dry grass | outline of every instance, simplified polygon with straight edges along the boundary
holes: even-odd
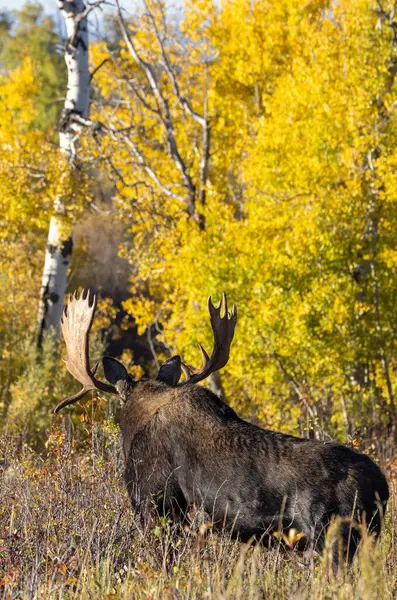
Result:
[[[25,448],[17,450],[14,439],[4,437],[0,442],[2,460],[0,525],[0,587],[2,598],[89,599],[99,598],[134,599],[270,599],[380,599],[397,597],[397,555],[395,530],[396,504],[396,491],[392,481],[392,494],[384,534],[376,546],[371,539],[365,539],[353,567],[334,574],[327,559],[287,550],[281,542],[270,550],[259,546],[244,545],[230,538],[207,531],[205,536],[196,530],[184,531],[178,530],[165,520],[154,521],[144,532],[134,519],[121,475],[122,465],[117,441],[98,431],[91,434],[90,449],[77,452],[61,432],[54,431],[50,439],[47,456],[43,457]]]

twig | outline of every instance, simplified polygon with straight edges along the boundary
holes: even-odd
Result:
[[[165,51],[164,45],[157,26],[155,18],[146,1],[144,0],[144,4],[152,23],[153,27],[163,60],[163,66],[171,82],[175,94],[184,110],[197,122],[204,128],[207,126],[206,119],[201,115],[195,111],[193,109],[188,101],[181,93],[180,88],[170,61]]]
[[[196,189],[187,167],[179,151],[175,136],[173,121],[168,102],[161,90],[152,66],[141,57],[132,40],[128,32],[126,24],[122,15],[119,0],[115,0],[116,4],[119,22],[124,41],[132,57],[144,73],[151,89],[159,104],[159,112],[158,116],[165,130],[169,153],[176,166],[180,172],[186,187],[188,194],[188,211],[191,216],[196,214],[195,205]],[[153,172],[147,165],[145,168],[153,179]],[[136,156],[142,161],[139,151]],[[144,160],[141,164],[145,164]]]
[[[151,336],[152,324],[149,324],[148,328],[147,329],[147,336],[149,347],[151,352],[157,369],[161,368],[160,367],[160,364],[156,353],[154,347],[153,341]]]
[[[205,123],[203,131],[203,144],[202,155],[200,163],[200,185],[199,200],[202,207],[205,205],[206,199],[206,189],[210,157],[210,149],[211,131],[208,116],[208,64],[205,67],[206,74],[205,81],[204,114],[204,123]]]
[[[108,62],[109,62],[110,59],[108,58],[104,58],[101,63],[93,70],[90,76],[90,80],[91,82],[97,72],[102,68],[102,66]]]

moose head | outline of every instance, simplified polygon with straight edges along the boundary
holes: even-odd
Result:
[[[85,396],[90,391],[96,389],[110,393],[118,394],[123,401],[127,401],[129,392],[134,386],[135,382],[131,379],[123,365],[115,359],[108,357],[102,359],[105,376],[112,385],[99,381],[95,376],[98,363],[92,372],[89,362],[89,335],[94,318],[97,302],[96,295],[92,296],[89,291],[83,290],[80,297],[76,292],[71,298],[64,310],[61,322],[61,329],[66,345],[68,354],[65,362],[68,370],[83,386],[80,392],[61,401],[55,409],[56,413]],[[226,295],[224,293],[218,308],[213,305],[211,296],[208,300],[208,307],[214,338],[214,347],[210,358],[201,344],[199,346],[202,354],[203,364],[201,370],[195,371],[183,363],[179,356],[174,356],[163,364],[159,371],[157,380],[173,387],[177,386],[183,370],[186,375],[186,380],[179,385],[183,386],[189,384],[198,383],[213,373],[223,368],[228,362],[231,343],[233,339],[237,316],[235,304],[229,314]]]
[[[95,315],[97,300],[95,295],[91,295],[89,291],[83,290],[80,296],[76,293],[71,297],[69,303],[65,306],[61,322],[61,329],[66,345],[68,354],[65,363],[68,370],[83,386],[78,393],[61,401],[55,409],[56,413],[85,396],[90,391],[95,389],[119,395],[123,401],[127,401],[129,392],[137,382],[133,381],[122,364],[114,358],[105,356],[102,360],[105,376],[112,385],[99,381],[95,376],[98,364],[91,370],[89,358],[89,335]],[[219,306],[215,307],[210,296],[208,300],[208,307],[214,338],[214,347],[210,357],[203,346],[199,344],[202,355],[203,365],[200,370],[194,370],[183,362],[179,356],[174,356],[165,362],[161,367],[158,374],[157,380],[173,387],[197,383],[203,380],[213,373],[221,369],[227,364],[237,319],[237,313],[235,304],[229,314],[226,295],[223,294]],[[186,376],[185,382],[178,384],[183,370]]]
[[[211,296],[208,300],[208,308],[214,339],[213,350],[210,357],[201,344],[199,345],[202,356],[202,368],[195,370],[185,364],[179,356],[173,356],[161,366],[156,380],[152,381],[145,379],[138,381],[132,379],[123,365],[117,360],[107,356],[103,357],[102,362],[105,376],[109,383],[104,383],[95,377],[99,362],[91,370],[89,356],[89,336],[96,310],[97,298],[87,290],[83,290],[81,294],[75,293],[65,306],[61,322],[61,329],[67,350],[66,368],[83,387],[79,392],[61,401],[55,409],[55,413],[84,397],[89,391],[98,390],[118,395],[123,403],[123,409],[120,424],[123,435],[125,457],[127,458],[131,441],[134,437],[159,410],[173,400],[175,393],[174,388],[180,388],[178,396],[183,395],[183,388],[199,382],[226,365],[229,359],[230,347],[233,339],[237,318],[237,313],[235,305],[228,311],[227,299],[224,293],[218,306],[214,306]],[[183,371],[186,379],[179,383]],[[217,404],[223,404],[217,399]]]

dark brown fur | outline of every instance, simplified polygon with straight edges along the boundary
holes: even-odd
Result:
[[[331,442],[302,439],[263,429],[240,419],[234,411],[207,389],[193,384],[174,387],[163,381],[148,381],[132,382],[126,372],[123,380],[117,380],[105,369],[109,382],[115,384],[124,402],[120,423],[126,459],[125,480],[133,506],[138,513],[145,515],[154,507],[160,515],[170,515],[174,520],[182,519],[191,504],[202,507],[211,521],[232,531],[244,540],[280,528],[294,528],[304,533],[308,542],[319,550],[323,547],[325,532],[333,516],[365,520],[371,532],[378,536],[388,497],[388,487],[384,476],[371,459],[347,447]],[[342,533],[345,543],[349,543],[349,557],[353,556],[360,538],[357,529],[343,524]]]

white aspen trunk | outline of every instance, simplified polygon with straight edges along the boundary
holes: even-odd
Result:
[[[87,11],[83,0],[58,0],[58,6],[65,19],[67,34],[67,40],[65,46],[65,59],[68,75],[67,93],[60,121],[59,132],[60,150],[67,155],[69,162],[74,162],[76,154],[76,141],[81,130],[83,121],[87,119],[89,111],[90,77],[88,61],[88,46]],[[65,207],[60,197],[54,204],[54,213],[50,221],[40,298],[38,322],[38,343],[42,340],[43,332],[52,328],[55,336],[59,337],[59,327],[67,284],[68,268],[70,263],[73,245],[72,236],[65,238],[62,226],[62,216],[65,211]]]

